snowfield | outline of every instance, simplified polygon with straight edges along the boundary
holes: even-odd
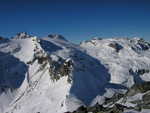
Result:
[[[137,106],[129,101],[133,101],[142,99],[147,90],[144,92],[139,92],[133,95],[130,95],[130,88],[136,84],[143,83],[150,81],[150,43],[138,38],[129,39],[125,38],[101,39],[93,39],[89,41],[85,41],[78,45],[72,43],[66,40],[63,36],[57,35],[49,35],[48,37],[40,38],[35,37],[28,35],[25,33],[20,33],[12,39],[4,39],[0,40],[0,113],[64,113],[68,111],[73,112],[81,106],[93,106],[97,104],[103,105],[106,101],[106,98],[111,98],[117,94],[127,94],[127,98],[120,98],[115,102],[127,106]],[[133,109],[126,109],[121,113],[149,113],[150,110],[146,109],[143,109],[140,111]],[[106,103],[105,106],[109,106]]]

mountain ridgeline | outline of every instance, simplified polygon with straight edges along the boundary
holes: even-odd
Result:
[[[61,35],[51,34],[46,37],[39,38],[28,34],[22,31],[12,38],[8,39],[0,37],[0,113],[149,113],[150,111],[150,42],[140,38],[111,38],[109,39],[95,38],[88,41],[83,41],[78,45],[70,42]]]

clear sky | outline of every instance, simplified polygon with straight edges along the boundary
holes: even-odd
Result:
[[[18,32],[23,32],[23,31],[42,37],[52,33],[56,34],[60,34],[64,36],[69,40],[73,41],[78,42],[82,40],[86,40],[96,36],[107,38],[112,37],[136,37],[134,36],[145,38],[146,40],[150,40],[150,0],[52,0],[0,0],[0,35],[5,37],[9,37],[13,36]]]

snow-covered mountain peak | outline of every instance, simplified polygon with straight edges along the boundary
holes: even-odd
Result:
[[[17,39],[22,39],[31,38],[32,36],[28,34],[26,33],[28,32],[19,32],[21,33],[17,33],[17,35],[12,38]]]
[[[57,39],[67,41],[62,35],[56,34],[49,34],[48,37],[52,39]]]

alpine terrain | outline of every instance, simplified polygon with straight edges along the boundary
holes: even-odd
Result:
[[[50,34],[46,37],[39,38],[39,37],[29,35],[24,32],[18,34],[10,39],[0,37],[0,113],[150,113],[150,42],[140,38],[134,38],[130,39],[126,38],[113,38],[107,39],[95,38],[88,41],[84,41],[79,44],[74,44],[66,40],[63,36]]]

